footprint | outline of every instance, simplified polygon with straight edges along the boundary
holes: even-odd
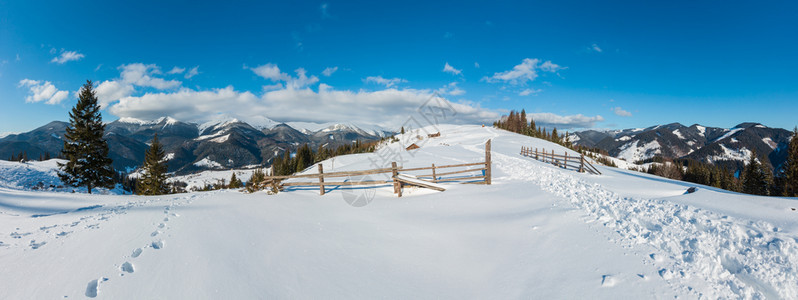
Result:
[[[161,233],[161,232],[157,230],[151,233],[152,238],[153,237],[154,237]]]
[[[166,217],[162,220],[165,222],[169,221],[169,219],[170,218]]]
[[[151,246],[155,249],[163,249],[161,248],[165,247],[165,241],[161,240],[153,242],[152,242]]]
[[[121,270],[128,273],[132,273],[135,271],[134,268],[133,264],[129,262],[122,263]]]
[[[180,215],[176,213],[172,213],[171,216],[176,217],[180,217]]]
[[[135,258],[140,256],[142,252],[142,248],[136,248],[135,250],[134,248],[132,255],[131,253],[131,257]]]
[[[55,235],[58,237],[63,237],[68,235],[69,234],[73,232],[71,231],[67,232],[63,231]]]
[[[14,232],[9,235],[13,238],[19,239],[23,237],[31,234],[31,232],[23,233]]]
[[[98,279],[95,279],[89,282],[87,286],[85,294],[87,297],[94,298],[98,296],[100,289],[99,290],[100,284],[100,283],[108,280],[108,278],[102,278]]]
[[[612,287],[616,285],[619,281],[615,276],[607,274],[608,275],[602,275],[602,279],[601,284],[602,287]]]
[[[48,243],[46,242],[44,242],[36,243],[35,240],[31,240],[30,243],[30,247],[33,249],[37,249],[46,244]]]
[[[158,228],[164,228],[165,226],[165,224],[164,223],[160,223],[158,226]]]

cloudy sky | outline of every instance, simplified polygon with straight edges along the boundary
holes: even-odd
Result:
[[[524,109],[540,123],[561,128],[629,128],[676,122],[728,127],[750,120],[775,127],[793,128],[798,122],[798,7],[794,2],[744,3],[725,1],[644,2],[548,1],[542,3],[520,2],[406,1],[387,4],[376,1],[289,1],[259,2],[132,1],[128,3],[49,1],[0,1],[0,133],[27,131],[53,120],[67,120],[78,89],[88,79],[95,82],[106,122],[125,116],[147,120],[165,116],[196,123],[229,115],[245,120],[321,122],[350,121],[397,127],[432,97],[438,96],[459,113],[450,122],[487,124],[510,109]]]

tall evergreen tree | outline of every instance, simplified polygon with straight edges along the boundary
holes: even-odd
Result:
[[[751,157],[743,172],[743,181],[742,192],[744,193],[758,195],[768,195],[771,182],[770,170],[766,170],[766,168],[756,160],[756,153],[754,152]]]
[[[785,183],[784,192],[785,196],[794,197],[798,196],[798,127],[794,127],[793,135],[788,147],[787,159],[784,165],[784,175]]]
[[[90,194],[93,187],[111,187],[115,184],[113,180],[114,172],[111,165],[112,161],[108,156],[109,149],[107,143],[103,138],[105,126],[102,121],[98,100],[92,82],[87,80],[80,92],[78,101],[69,114],[70,122],[66,129],[62,153],[67,162],[58,164],[60,169],[59,176],[65,184],[78,187],[85,186]]]
[[[160,195],[169,193],[170,189],[166,181],[168,178],[167,169],[168,167],[164,160],[165,154],[156,133],[149,148],[145,155],[145,159],[142,168],[144,172],[139,182],[138,188],[137,192],[142,195]]]

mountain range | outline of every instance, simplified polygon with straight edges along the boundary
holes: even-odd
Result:
[[[165,149],[169,170],[182,174],[211,169],[243,168],[269,164],[276,156],[288,151],[293,152],[304,144],[308,144],[314,149],[319,146],[334,147],[359,140],[364,141],[378,140],[394,134],[379,127],[348,123],[298,123],[284,124],[268,120],[252,125],[236,119],[227,119],[201,124],[183,122],[167,117],[151,121],[147,121],[129,118],[123,118],[106,124],[105,137],[108,143],[114,169],[129,171],[141,165],[146,151],[155,133]],[[23,152],[33,159],[48,153],[56,157],[63,147],[63,136],[68,123],[60,121],[54,121],[28,132],[9,135],[0,139],[0,158],[6,159]]]
[[[754,152],[757,157],[765,156],[774,168],[780,167],[786,159],[786,149],[793,133],[784,129],[767,127],[759,123],[740,123],[729,129],[697,125],[685,126],[679,123],[660,125],[645,128],[601,131],[591,130],[572,133],[569,138],[574,144],[603,150],[608,152],[611,156],[631,162],[641,162],[656,156],[675,158],[691,159],[738,170],[742,168]]]

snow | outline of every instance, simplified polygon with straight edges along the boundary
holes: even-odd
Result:
[[[206,157],[201,160],[194,163],[193,165],[198,166],[196,167],[216,168],[222,168],[222,165],[215,161],[211,160],[207,157]]]
[[[758,124],[753,127],[760,128],[767,128],[769,127],[759,124]]]
[[[171,160],[175,158],[175,153],[166,153],[164,157],[163,161],[167,161]]]
[[[718,154],[707,157],[707,161],[711,162],[727,160],[734,160],[743,161],[746,165],[752,154],[752,151],[744,147],[737,149],[732,149],[728,148],[725,144],[718,144],[721,148],[722,152]]]
[[[700,125],[696,125],[696,128],[701,136],[705,136],[706,131],[706,127]]]
[[[777,148],[778,144],[773,141],[770,137],[766,137],[761,140],[770,147],[770,148],[775,150]]]
[[[162,117],[155,120],[147,121],[135,118],[129,117],[123,117],[118,119],[118,122],[122,123],[126,123],[140,125],[151,125],[165,123],[165,125],[172,125],[180,121],[168,116],[166,117]]]
[[[742,128],[735,128],[731,130],[730,130],[722,136],[714,140],[713,142],[716,141],[720,141],[733,135],[742,130],[745,130]]]
[[[323,123],[301,122],[288,122],[287,125],[306,134],[310,134],[320,132],[325,132],[346,130],[350,130],[362,134],[382,137],[386,137],[389,131],[377,125],[373,125],[357,123],[337,123],[333,122]]]
[[[30,191],[50,191],[73,192],[86,193],[86,188],[79,188],[65,187],[58,176],[58,163],[65,163],[68,161],[61,159],[52,159],[44,161],[28,161],[23,163],[0,160],[0,188]],[[112,189],[96,188],[91,189],[93,193],[108,194],[123,194],[120,186]]]
[[[627,141],[631,140],[631,136],[623,136],[621,137],[616,139],[616,141]]]
[[[629,162],[634,162],[651,158],[661,153],[661,146],[658,141],[655,140],[638,147],[639,139],[621,146],[619,154],[618,153],[617,158],[623,159]]]
[[[20,134],[17,132],[3,132],[1,133],[0,134],[0,139],[4,138],[10,135]]]
[[[198,129],[200,133],[204,132],[209,128],[213,130],[235,123],[240,121],[236,118],[228,117],[223,117],[221,118],[212,120],[199,125]]]
[[[678,138],[683,139],[684,139],[684,137],[679,130],[680,129],[677,129],[672,132],[672,133],[678,137]]]
[[[103,298],[107,299],[308,298],[530,298],[542,299],[763,298],[798,298],[798,211],[798,199],[744,195],[698,185],[697,193],[684,193],[692,184],[620,169],[596,166],[604,175],[581,173],[518,155],[521,145],[577,154],[550,142],[481,126],[438,125],[442,137],[415,141],[421,148],[407,153],[401,143],[387,143],[376,153],[341,156],[323,162],[325,172],[368,169],[390,165],[391,160],[408,167],[474,162],[484,159],[484,141],[492,139],[493,185],[443,184],[445,192],[409,187],[397,199],[390,184],[371,188],[330,186],[322,197],[316,187],[293,187],[274,195],[229,190],[157,196],[94,195],[18,190],[0,186],[0,283],[0,299]],[[231,173],[204,174],[207,179],[218,175],[228,180]],[[399,139],[416,137],[414,132]]]
[[[24,163],[0,160],[0,187],[6,188],[26,190],[32,189],[36,186],[43,186],[48,189],[54,189],[62,184],[57,174],[57,162],[66,163],[66,160],[56,159],[52,159],[43,162],[33,161],[29,161]]]
[[[135,124],[140,125],[145,125],[149,123],[150,122],[139,119],[130,117],[123,117],[118,119],[118,122],[123,123]]]
[[[227,184],[235,171],[235,173],[237,178],[245,182],[249,181],[255,169],[240,169],[238,170],[210,170],[188,175],[174,176],[170,178],[171,182],[179,181],[187,184],[186,190],[198,190],[209,184],[215,184],[222,180],[224,180]],[[263,171],[268,174],[269,169],[267,168]]]
[[[213,142],[218,143],[223,143],[227,141],[230,136],[230,134],[226,134],[226,135],[214,138],[209,141]]]

